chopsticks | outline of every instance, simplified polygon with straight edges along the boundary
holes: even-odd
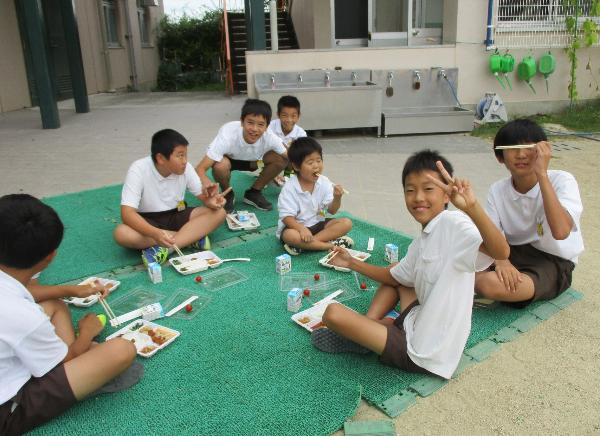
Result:
[[[506,145],[496,146],[495,148],[496,150],[513,149],[522,149],[535,148],[536,144],[516,144],[514,145]]]
[[[324,261],[324,263],[328,263],[340,252],[336,251],[331,251],[327,256]]]
[[[176,244],[173,244],[173,248],[177,254],[178,256],[183,257],[184,255],[184,254],[179,248]]]
[[[109,305],[107,301],[106,301],[102,298],[100,293],[97,293],[96,295],[106,314],[111,322],[111,325],[113,324],[112,321],[116,319],[116,317],[114,313]]]
[[[344,188],[342,188],[342,189],[344,193],[344,194],[349,195],[350,193],[349,191]],[[316,174],[317,176],[321,176],[323,174],[317,173]],[[330,180],[332,184],[336,185],[335,184],[334,182]]]

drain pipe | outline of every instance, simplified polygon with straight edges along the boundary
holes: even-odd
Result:
[[[131,17],[129,7],[129,1],[124,2],[126,20],[127,32],[126,38],[128,43],[128,56],[130,65],[132,89],[135,91],[139,91],[137,72],[135,59],[134,46],[132,36],[132,30]]]
[[[271,51],[278,51],[278,32],[277,13],[276,0],[270,0],[269,4],[270,14],[270,22],[271,44]]]
[[[492,39],[493,21],[493,12],[494,8],[493,4],[493,0],[488,0],[488,15],[487,19],[486,38],[484,42],[486,46],[487,51],[491,50],[495,48],[494,44],[494,40]]]
[[[112,93],[116,92],[114,86],[111,65],[110,58],[110,54],[108,49],[107,36],[105,25],[105,20],[103,6],[103,0],[97,0],[97,5],[99,21],[100,28],[101,32],[102,44],[102,52],[104,60],[104,64],[107,82],[107,92]]]

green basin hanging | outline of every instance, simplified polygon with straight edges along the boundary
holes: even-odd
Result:
[[[534,93],[536,92],[530,80],[536,75],[536,62],[534,58],[530,56],[527,56],[519,63],[517,68],[517,72],[519,79],[525,81]]]

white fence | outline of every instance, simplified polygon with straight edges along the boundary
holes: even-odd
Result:
[[[576,13],[576,7],[565,7],[563,0],[499,0],[495,3],[494,26],[494,44],[499,48],[536,48],[565,47],[570,43],[571,35],[566,32],[566,18],[570,16],[575,17]],[[588,17],[594,0],[578,0],[578,29]],[[600,24],[600,17],[591,17],[595,22]]]

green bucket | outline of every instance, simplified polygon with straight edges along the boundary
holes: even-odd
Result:
[[[548,77],[555,71],[556,67],[556,60],[550,51],[549,52],[541,56],[538,63],[539,67],[539,72],[544,76],[546,84],[547,93],[549,92]]]
[[[536,62],[534,58],[530,56],[526,56],[518,65],[517,72],[519,79],[525,81],[529,86],[535,95],[536,92],[530,80],[537,74]]]

